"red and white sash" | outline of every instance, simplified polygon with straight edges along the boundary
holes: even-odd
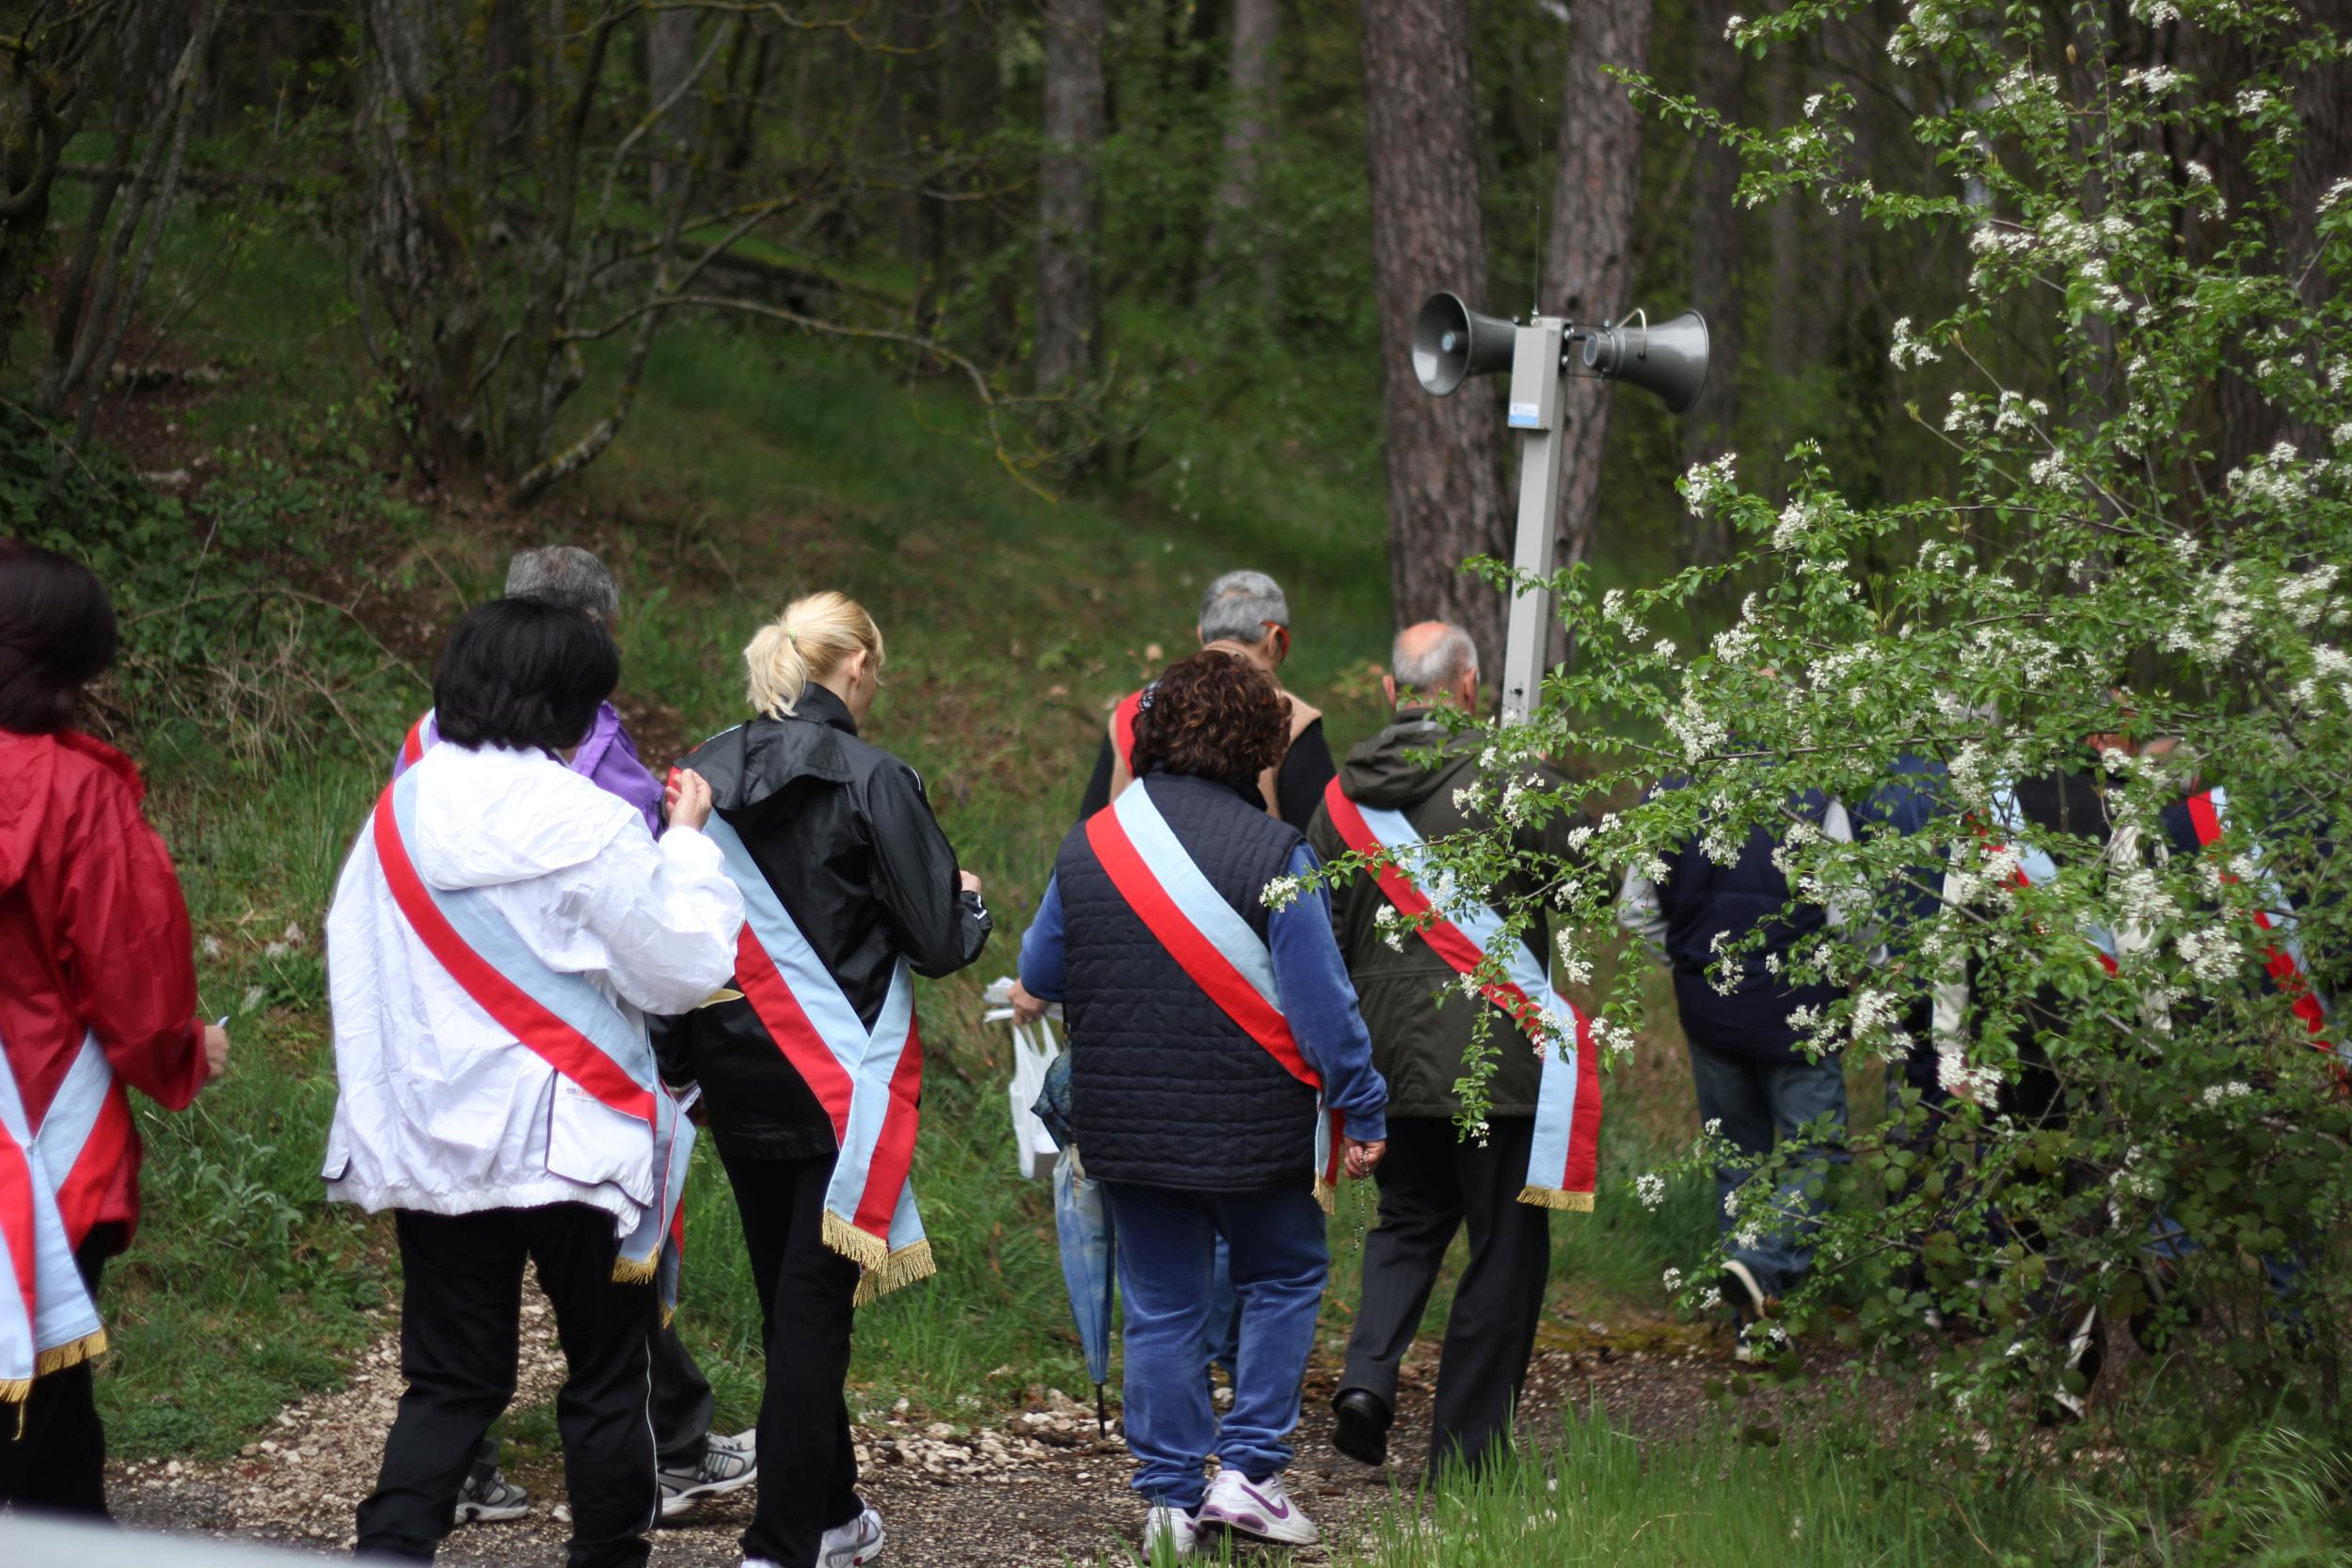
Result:
[[[1115,708],[1112,721],[1115,748],[1120,764],[1127,768],[1132,775],[1136,720],[1141,708],[1144,692],[1140,689],[1122,699]]]
[[[1322,1095],[1323,1080],[1304,1055],[1280,1007],[1269,948],[1240,912],[1208,880],[1156,808],[1147,784],[1140,782],[1086,822],[1088,843],[1121,897],[1177,964],[1226,1016],[1266,1051],[1290,1076]],[[1327,1211],[1333,1206],[1341,1158],[1336,1115],[1328,1113],[1317,1100],[1314,1193]]]
[[[1503,918],[1483,903],[1456,896],[1438,909],[1425,895],[1409,869],[1424,842],[1402,812],[1361,806],[1347,797],[1336,776],[1327,786],[1324,801],[1335,828],[1348,849],[1366,856],[1382,894],[1403,917],[1423,921],[1417,933],[1457,974],[1477,976],[1490,953],[1497,958],[1503,977],[1479,981],[1481,992],[1525,1034],[1542,1061],[1533,1148],[1519,1201],[1547,1208],[1590,1212],[1596,1184],[1601,1092],[1589,1020],[1551,985],[1547,968],[1521,941],[1506,932]]]
[[[2328,999],[2309,981],[2292,907],[2273,878],[2261,869],[2258,846],[2250,850],[2266,907],[2254,911],[2254,920],[2267,939],[2263,954],[2266,971],[2281,993],[2291,998],[2293,1010],[2304,1023],[2315,1048],[2344,1053],[2344,1046],[2331,1047],[2325,1037],[2332,1014]],[[2185,802],[2200,847],[2211,848],[2221,841],[2226,831],[2227,795],[2217,786],[2189,797]]]
[[[77,1364],[107,1348],[102,1320],[75,1262],[75,1249],[88,1235],[104,1191],[130,1146],[133,1135],[128,1104],[96,1037],[87,1034],[38,1125],[33,1122],[18,1083],[0,1051],[0,1402],[21,1402],[29,1396],[34,1379]]]
[[[2002,833],[2009,839],[2007,845],[1988,844],[1988,854],[2006,848],[2017,860],[2017,868],[2011,877],[2016,886],[2045,887],[2058,879],[2058,867],[2047,852],[2025,840],[2026,824],[2012,787],[2004,784],[1995,786],[1993,799],[1994,817]],[[2083,933],[2109,974],[2119,974],[2121,947],[2114,933],[2101,923],[2085,923]]]
[[[622,1237],[613,1275],[617,1282],[659,1281],[666,1307],[675,1301],[679,1250],[682,1240],[682,1195],[695,1132],[660,1080],[644,1025],[580,974],[556,971],[532,951],[482,889],[437,890],[423,881],[405,842],[413,833],[416,775],[405,772],[381,796],[369,827],[379,863],[395,904],[428,953],[485,1013],[572,1084],[612,1111],[644,1123],[652,1143],[651,1191],[626,1195],[643,1210],[640,1221]]]
[[[821,1232],[826,1245],[861,1265],[858,1305],[935,1273],[934,1258],[922,1226],[909,1176],[919,1126],[923,1053],[915,1018],[910,965],[899,958],[875,1024],[869,1029],[773,890],[737,832],[715,815],[704,830],[722,850],[727,873],[743,894],[747,917],[739,942],[737,982],[758,1019],[832,1118],[839,1149],[825,1200]]]

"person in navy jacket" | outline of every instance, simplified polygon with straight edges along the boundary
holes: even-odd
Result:
[[[1282,1485],[1328,1262],[1316,1149],[1320,1116],[1339,1117],[1349,1175],[1368,1177],[1385,1151],[1387,1094],[1331,926],[1327,895],[1301,884],[1321,863],[1299,832],[1266,812],[1258,779],[1279,758],[1289,729],[1281,693],[1252,665],[1211,650],[1171,666],[1137,714],[1136,786],[1070,833],[1022,950],[1016,1006],[1030,1012],[1060,1000],[1069,1018],[1074,1142],[1089,1176],[1103,1182],[1117,1233],[1126,1339],[1124,1402],[1136,1491],[1152,1505],[1144,1544],[1188,1556],[1202,1527],[1288,1544],[1313,1544],[1318,1534]],[[1227,1237],[1242,1311],[1240,1378],[1221,1429],[1211,1401],[1201,1333],[1210,1307],[1216,1238]],[[1203,1484],[1210,1452],[1223,1461],[1215,1487]]]

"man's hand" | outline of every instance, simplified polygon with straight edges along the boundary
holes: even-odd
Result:
[[[1009,1000],[1017,1022],[1025,1024],[1034,1022],[1044,1015],[1049,1004],[1028,992],[1016,978]]]
[[[1345,1173],[1352,1180],[1362,1180],[1371,1177],[1384,1159],[1387,1146],[1386,1140],[1361,1141],[1352,1138],[1343,1138]]]
[[[665,798],[669,825],[700,831],[707,823],[713,810],[713,797],[709,784],[695,770],[673,768],[665,787]]]
[[[209,1024],[203,1027],[202,1041],[206,1070],[204,1083],[208,1085],[221,1077],[225,1072],[230,1053],[230,1039],[225,1028]]]
[[[982,883],[980,879],[968,869],[959,869],[959,881],[961,891],[977,895],[982,893]]]

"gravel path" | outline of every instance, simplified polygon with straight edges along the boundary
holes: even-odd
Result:
[[[1057,1391],[1043,1390],[1026,1407],[978,1429],[895,1415],[858,1433],[865,1495],[884,1515],[892,1568],[1031,1568],[1041,1564],[1124,1562],[1143,1511],[1125,1490],[1129,1462],[1115,1423],[1108,1440],[1097,1437],[1093,1414]],[[355,1506],[371,1487],[399,1390],[396,1336],[387,1334],[363,1354],[344,1389],[289,1406],[233,1460],[219,1465],[153,1461],[114,1466],[112,1501],[129,1526],[286,1543],[331,1553],[348,1549]],[[1653,1326],[1613,1335],[1600,1324],[1547,1324],[1522,1412],[1522,1424],[1542,1431],[1565,1404],[1581,1410],[1596,1402],[1645,1434],[1686,1431],[1708,1415],[1704,1384],[1726,1370],[1724,1342]],[[1339,1455],[1329,1443],[1330,1368],[1312,1371],[1291,1488],[1334,1546],[1359,1543],[1397,1485],[1412,1486],[1422,1465],[1435,1345],[1407,1367],[1391,1466],[1376,1473]],[[470,1568],[560,1568],[566,1528],[548,1511],[562,1497],[560,1468],[550,1460],[512,1473],[532,1492],[532,1514],[511,1524],[465,1528],[446,1541],[439,1560]],[[656,1535],[654,1568],[732,1568],[754,1497],[750,1490],[707,1501]],[[552,1399],[563,1375],[548,1307],[536,1299],[525,1305],[525,1348],[516,1407]],[[1300,1565],[1329,1562],[1328,1548],[1296,1554]]]

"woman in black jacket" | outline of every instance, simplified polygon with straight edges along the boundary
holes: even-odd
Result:
[[[857,603],[830,591],[795,601],[745,649],[754,721],[715,736],[680,763],[710,782],[716,813],[709,826],[747,902],[734,999],[700,1009],[673,1026],[664,1042],[667,1069],[700,1083],[710,1129],[736,1194],[763,1311],[769,1359],[759,1439],[761,1475],[755,1517],[742,1543],[747,1562],[790,1568],[854,1568],[880,1552],[882,1521],[859,1499],[844,1388],[854,1305],[932,1272],[905,1171],[913,1152],[921,1075],[909,974],[942,977],[974,962],[992,929],[977,879],[960,868],[913,768],[857,736],[877,695],[884,655],[880,629]]]

